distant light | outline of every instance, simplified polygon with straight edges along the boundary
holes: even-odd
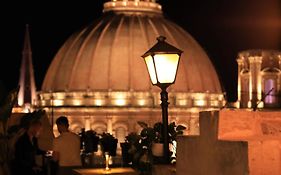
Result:
[[[143,99],[139,100],[138,101],[138,105],[143,106],[146,104],[146,101]]]
[[[98,106],[102,106],[103,105],[103,101],[100,99],[96,99],[95,101],[95,105]]]
[[[178,100],[178,104],[179,106],[183,106],[187,105],[187,100]]]
[[[205,106],[206,105],[206,101],[202,99],[197,99],[199,100],[194,100],[194,105],[197,106]]]
[[[82,103],[82,101],[80,100],[75,99],[77,100],[73,100],[73,105],[78,106],[80,106]]]
[[[120,106],[125,106],[126,104],[126,100],[124,99],[116,99],[115,101],[115,105]]]
[[[252,104],[251,101],[248,101],[247,106],[248,108],[252,108]]]
[[[63,100],[52,100],[51,105],[56,106],[62,106],[64,104]],[[52,103],[53,103],[53,104],[52,105]]]
[[[213,101],[215,100],[211,101],[210,102],[210,106],[219,106],[219,102],[217,101]]]

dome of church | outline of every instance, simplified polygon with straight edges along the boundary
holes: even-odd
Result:
[[[191,35],[179,26],[163,17],[162,13],[161,6],[152,0],[129,0],[125,1],[109,1],[104,4],[104,14],[99,20],[89,25],[71,36],[60,49],[53,60],[47,72],[39,95],[41,100],[41,105],[47,105],[47,99],[51,98],[50,93],[53,99],[64,100],[57,105],[80,105],[85,102],[86,97],[91,97],[96,100],[93,105],[101,106],[107,104],[113,104],[112,100],[117,99],[122,96],[126,99],[130,98],[139,99],[144,98],[144,104],[158,103],[157,99],[153,99],[155,91],[155,96],[159,96],[159,89],[151,85],[147,69],[144,61],[141,56],[156,43],[156,38],[160,35],[167,37],[167,42],[183,51],[175,84],[170,86],[168,90],[181,100],[180,104],[189,105],[188,99],[193,99],[202,95],[210,101],[219,101],[223,99],[222,95],[222,91],[218,76],[210,60],[205,52]],[[139,102],[120,102],[120,104],[128,105],[139,104]],[[76,101],[72,101],[75,95]],[[78,101],[84,98],[84,102]],[[210,95],[205,97],[204,94]]]

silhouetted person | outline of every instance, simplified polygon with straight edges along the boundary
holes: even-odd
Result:
[[[15,175],[20,175],[24,174],[29,175],[38,175],[43,173],[42,168],[37,165],[35,159],[36,155],[40,154],[44,155],[46,152],[39,149],[37,141],[37,136],[38,136],[40,132],[42,127],[42,123],[38,120],[35,120],[30,122],[26,129],[25,133],[21,136],[19,138],[16,142],[15,145],[15,159],[13,163],[12,169],[12,173]]]
[[[80,137],[72,132],[69,131],[69,124],[68,119],[64,116],[60,116],[56,121],[57,127],[60,134],[57,138],[54,139],[53,146],[53,160],[58,161],[59,167],[59,173],[60,175],[64,168],[76,166],[81,166],[80,147]]]

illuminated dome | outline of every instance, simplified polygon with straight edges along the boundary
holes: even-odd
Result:
[[[152,86],[149,77],[144,61],[140,56],[156,43],[156,38],[160,35],[167,37],[167,42],[184,51],[182,55],[175,84],[169,88],[170,94],[170,100],[173,105],[183,107],[192,107],[196,106],[203,107],[220,107],[223,103],[223,96],[219,80],[216,72],[211,62],[205,52],[193,38],[193,37],[176,24],[168,20],[163,17],[160,5],[151,0],[143,1],[139,0],[130,1],[112,1],[104,3],[104,15],[100,19],[72,35],[65,43],[58,52],[51,64],[45,77],[39,97],[39,106],[47,106],[51,104],[50,99],[56,100],[54,105],[62,106],[153,106],[159,103],[159,89]]]

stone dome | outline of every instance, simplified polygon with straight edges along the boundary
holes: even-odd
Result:
[[[116,92],[129,93],[144,93],[159,92],[158,88],[152,86],[149,77],[144,60],[140,57],[144,53],[156,43],[156,38],[160,35],[167,37],[167,42],[184,51],[182,55],[175,84],[171,86],[168,90],[174,93],[205,93],[221,95],[222,91],[219,79],[213,65],[203,49],[200,46],[193,37],[179,26],[163,17],[160,5],[152,1],[111,1],[104,4],[104,14],[100,19],[72,35],[59,50],[52,62],[45,77],[41,90],[41,100],[48,97],[45,95],[49,93],[65,93],[61,96],[72,95],[75,93],[112,93]]]

